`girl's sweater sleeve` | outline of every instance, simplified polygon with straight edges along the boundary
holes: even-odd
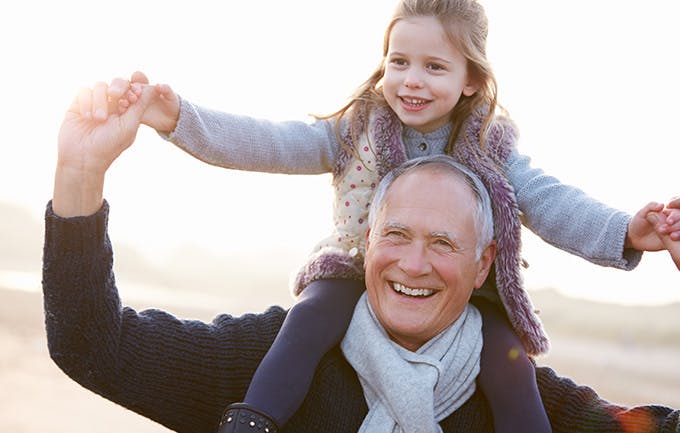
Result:
[[[99,212],[89,217],[61,218],[52,213],[51,204],[47,206],[43,270],[44,309],[49,351],[53,360],[66,374],[86,388],[178,432],[215,432],[222,412],[227,403],[241,401],[254,370],[279,329],[285,313],[279,308],[273,308],[261,315],[247,315],[237,318],[227,315],[218,316],[209,324],[193,320],[182,320],[159,310],[138,311],[121,306],[112,269],[113,255],[107,232],[108,206],[106,202]]]
[[[557,179],[530,165],[530,158],[513,150],[508,160],[507,171],[508,177],[515,190],[519,208],[523,215],[523,223],[531,230],[547,242],[563,250],[581,257],[595,264],[629,270],[637,266],[642,257],[642,252],[624,247],[628,226],[631,216],[621,211],[616,210],[590,197],[578,188],[563,184]]]
[[[321,120],[311,124],[301,121],[276,122],[225,113],[200,107],[180,98],[180,114],[176,128],[169,136],[162,136],[193,156],[207,163],[226,168],[273,173],[300,174],[318,174],[330,172],[334,166],[339,147],[332,120]]]

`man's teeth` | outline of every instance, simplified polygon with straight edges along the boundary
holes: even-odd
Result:
[[[432,295],[434,292],[434,290],[428,289],[415,289],[407,287],[398,283],[394,283],[393,286],[396,291],[403,294],[410,296],[417,296],[424,297]]]

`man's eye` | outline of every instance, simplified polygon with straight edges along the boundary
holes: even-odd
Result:
[[[441,239],[435,241],[435,245],[440,248],[444,248],[446,249],[453,250],[454,248],[452,244],[448,241]]]

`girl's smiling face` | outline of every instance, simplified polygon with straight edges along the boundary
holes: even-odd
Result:
[[[431,132],[449,122],[451,112],[458,102],[461,95],[472,96],[477,89],[467,73],[467,60],[448,38],[440,22],[433,16],[403,18],[393,26],[389,38],[389,48],[386,58],[385,72],[383,82],[383,93],[387,102],[403,123],[423,133]]]

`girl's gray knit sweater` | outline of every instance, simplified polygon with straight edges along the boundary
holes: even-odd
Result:
[[[213,165],[240,170],[294,174],[318,174],[332,172],[340,149],[332,120],[320,121],[311,124],[300,121],[275,122],[210,110],[181,99],[180,115],[175,131],[166,138],[196,158]],[[544,240],[558,248],[581,257],[595,264],[629,270],[638,265],[642,252],[623,248],[630,215],[612,208],[590,197],[578,188],[563,184],[557,179],[530,165],[530,159],[514,150],[508,160],[505,173],[515,192],[523,224]],[[449,124],[429,134],[422,134],[408,127],[404,128],[403,140],[408,158],[443,153],[451,128]]]

